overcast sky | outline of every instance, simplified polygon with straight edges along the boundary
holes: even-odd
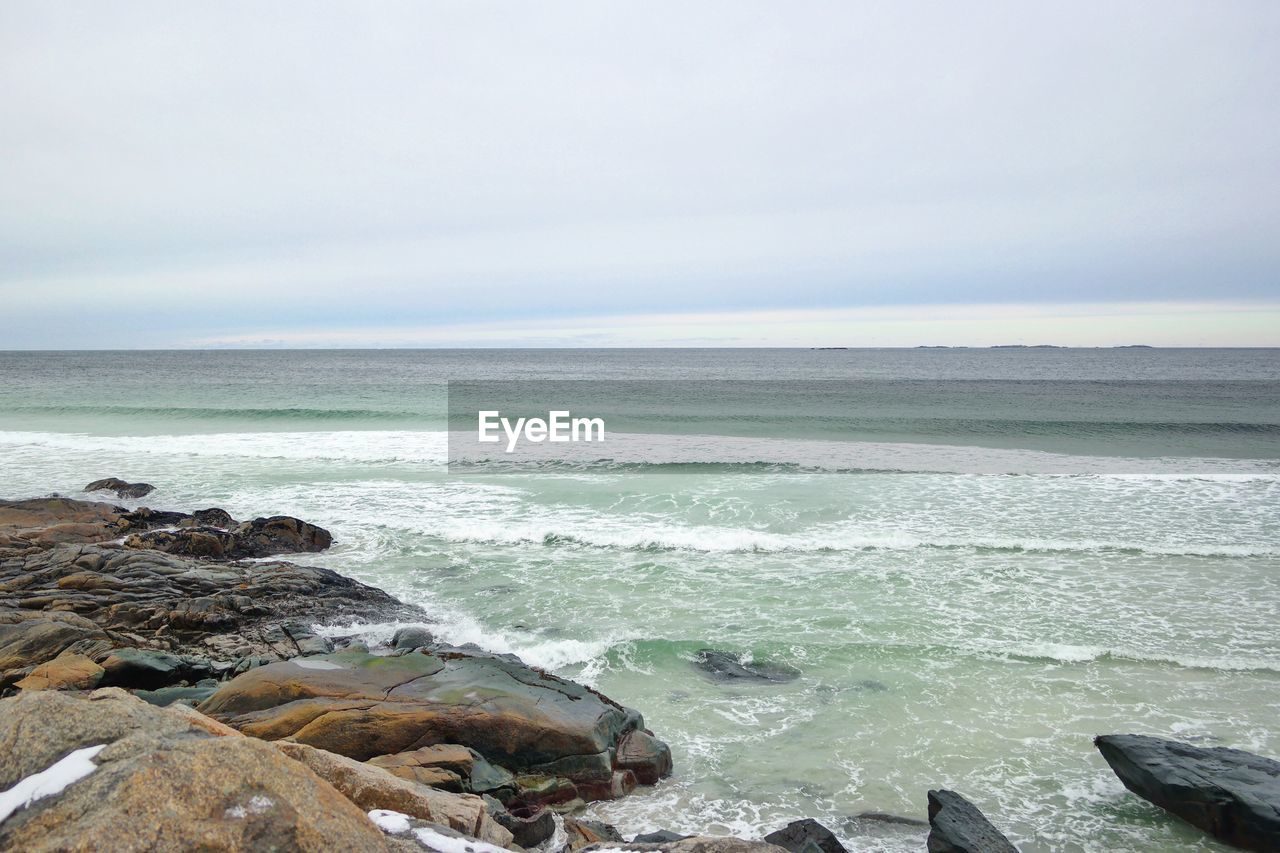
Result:
[[[1029,343],[1280,346],[1280,2],[1254,2],[678,2],[84,3],[4,0],[0,23],[0,348],[393,345],[877,345]]]

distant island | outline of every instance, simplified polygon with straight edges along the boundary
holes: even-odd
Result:
[[[990,348],[1001,349],[1021,349],[1032,348],[1036,349],[1059,348],[1067,348],[1067,347],[1056,345],[1043,344],[1035,345],[1013,344],[1011,345],[994,345]]]

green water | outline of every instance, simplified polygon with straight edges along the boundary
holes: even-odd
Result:
[[[338,544],[313,559],[426,607],[444,638],[508,652],[591,684],[637,709],[674,750],[677,773],[659,786],[590,810],[630,834],[653,829],[760,834],[798,816],[819,818],[855,850],[920,850],[923,831],[854,819],[865,810],[922,818],[928,787],[953,787],[971,798],[1025,850],[1217,850],[1217,846],[1124,791],[1090,745],[1095,733],[1135,731],[1280,755],[1280,446],[1280,356],[1274,351],[757,351],[0,354],[0,471],[8,497],[72,491],[108,473],[158,484],[148,504],[175,508],[220,505],[239,516],[282,511],[324,524]],[[699,423],[736,440],[734,462],[671,471],[648,463],[454,476],[443,469],[446,379],[529,379],[855,381],[878,405],[849,412],[829,393],[799,407],[762,404],[746,426],[727,402]],[[801,677],[786,684],[718,684],[691,664],[699,648],[718,648],[798,668]],[[354,626],[353,630],[388,636],[394,625]],[[752,458],[795,465],[748,466]]]

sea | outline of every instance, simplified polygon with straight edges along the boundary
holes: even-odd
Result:
[[[335,547],[302,561],[330,567],[425,608],[440,639],[504,653],[594,687],[643,713],[648,726],[673,748],[675,775],[621,800],[590,805],[587,816],[613,823],[627,836],[651,830],[758,836],[801,816],[819,819],[853,851],[922,850],[927,790],[950,787],[972,800],[1024,851],[1225,850],[1124,789],[1091,745],[1095,734],[1138,732],[1280,756],[1280,349],[715,349],[0,352],[0,496],[78,495],[86,482],[112,475],[157,486],[141,504],[173,510],[221,506],[238,518],[290,513],[332,530]],[[449,383],[489,382],[589,382],[700,389],[642,418],[581,460],[517,466],[449,465]],[[695,664],[703,648],[799,673],[787,682],[716,681]],[[389,638],[395,624],[324,625],[330,635]]]

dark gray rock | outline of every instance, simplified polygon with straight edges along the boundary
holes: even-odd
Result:
[[[205,679],[192,686],[180,686],[166,687],[155,690],[134,690],[134,695],[152,705],[163,707],[179,702],[193,706],[205,700],[217,690],[219,682],[212,679]]]
[[[394,648],[412,650],[430,645],[434,642],[434,637],[427,629],[421,626],[412,625],[401,627],[395,631],[391,643]]]
[[[688,835],[683,835],[666,830],[657,830],[646,833],[639,834],[632,839],[632,843],[641,844],[655,844],[677,842],[693,837]]]
[[[1098,736],[1094,743],[1125,786],[1131,791],[1220,840],[1244,849],[1259,851],[1280,851],[1280,762],[1237,749],[1200,747],[1155,737],[1131,734]]]
[[[123,498],[141,498],[154,491],[155,486],[145,483],[129,483],[116,477],[109,477],[92,482],[82,490],[86,492],[103,491],[110,491]]]
[[[799,677],[800,672],[794,668],[781,664],[766,662],[744,662],[741,656],[728,652],[711,649],[702,649],[695,653],[694,666],[713,679],[719,681],[744,681],[782,683],[794,680]]]
[[[765,841],[795,853],[847,853],[846,849],[829,829],[813,819],[801,819],[793,822],[784,827],[765,836]]]
[[[931,829],[927,843],[928,853],[1017,853],[1017,849],[985,817],[976,807],[959,794],[948,790],[930,790],[928,794],[928,812]]]
[[[531,808],[518,805],[493,814],[495,821],[511,832],[515,842],[525,848],[531,848],[543,843],[555,833],[556,826],[554,814],[550,809],[543,807]]]

